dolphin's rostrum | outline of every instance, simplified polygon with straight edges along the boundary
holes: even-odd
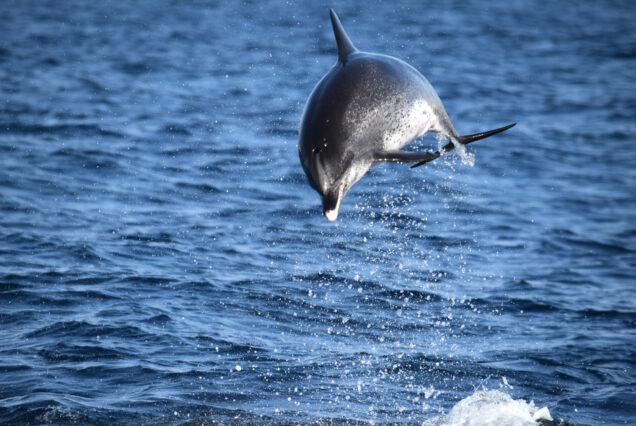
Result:
[[[341,201],[345,194],[368,170],[374,163],[383,161],[404,162],[415,162],[414,168],[437,158],[460,144],[464,145],[509,129],[513,124],[486,132],[463,136],[457,134],[437,94],[428,81],[415,69],[401,60],[385,55],[362,52],[356,49],[346,33],[334,11],[330,10],[332,24],[338,48],[338,61],[314,88],[304,108],[299,131],[299,154],[302,165],[311,185],[322,196],[323,212],[328,220],[333,221],[337,218]],[[411,152],[401,151],[401,147],[431,131],[442,135],[451,140],[441,150],[434,152]]]

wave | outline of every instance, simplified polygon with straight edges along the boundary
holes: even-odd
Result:
[[[517,426],[552,425],[568,425],[572,423],[562,420],[554,421],[547,407],[538,408],[533,401],[527,402],[522,399],[514,399],[506,393],[495,390],[480,390],[458,402],[448,413],[420,423],[426,426],[498,426],[502,425]],[[247,411],[222,407],[217,403],[226,401],[228,395],[233,401],[242,400],[249,400],[249,396],[239,392],[234,392],[221,396],[216,393],[204,393],[192,394],[194,401],[187,405],[169,406],[143,414],[146,421],[163,423],[208,424],[224,424],[226,420],[230,424],[285,424],[296,423],[280,417],[297,416],[301,419],[300,423],[325,424],[358,424],[361,423],[345,416],[312,419],[302,416],[301,412],[278,412],[273,416],[254,413]],[[72,423],[93,423],[114,418],[122,422],[131,422],[144,411],[121,409],[116,412],[112,410],[94,407],[77,410],[69,407],[53,395],[47,395],[30,402],[28,410],[21,404],[10,408],[7,418],[19,422]],[[196,403],[195,400],[206,400],[204,404]]]

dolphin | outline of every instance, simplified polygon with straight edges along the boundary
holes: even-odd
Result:
[[[427,79],[414,68],[402,60],[386,55],[359,51],[350,40],[334,10],[330,8],[330,17],[338,48],[338,60],[331,70],[320,80],[311,93],[304,108],[299,128],[299,154],[301,163],[310,184],[321,196],[324,216],[330,221],[336,220],[342,199],[347,192],[376,162],[416,162],[412,167],[418,167],[443,155],[455,148],[496,134],[513,127],[516,123],[489,131],[463,136],[459,136],[449,118],[439,97]],[[449,142],[436,152],[408,152],[400,149],[410,142],[428,133],[433,132],[448,138]]]

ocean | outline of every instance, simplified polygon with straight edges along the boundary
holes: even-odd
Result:
[[[454,1],[450,2],[142,1],[7,1],[3,2],[0,29],[0,424],[244,424],[615,425],[636,423],[636,35],[632,2]],[[518,122],[512,130],[468,146],[473,166],[454,153],[416,169],[397,163],[377,165],[349,191],[334,224],[323,218],[319,195],[309,186],[298,159],[298,124],[307,95],[338,58],[328,11],[333,6],[358,49],[392,55],[412,64],[433,84],[460,135]],[[413,150],[437,149],[438,141],[430,134],[410,144]]]

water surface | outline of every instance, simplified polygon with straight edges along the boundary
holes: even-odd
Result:
[[[397,163],[377,166],[346,195],[336,224],[323,219],[318,195],[309,187],[297,157],[297,127],[304,102],[317,81],[336,61],[327,3],[266,2],[55,2],[11,1],[3,9],[0,30],[0,423],[221,423],[360,422],[503,422],[497,401],[515,398],[519,417],[546,406],[555,421],[582,424],[631,424],[636,416],[636,191],[636,86],[636,35],[631,2],[585,2],[575,5],[509,1],[490,4],[474,1],[444,4],[343,2],[335,8],[355,44],[361,49],[394,55],[414,65],[433,83],[459,133],[472,133],[519,121],[515,129],[468,147],[476,162],[471,168],[452,156],[413,170]],[[421,149],[436,148],[435,138],[426,137],[415,144]],[[482,410],[464,409],[473,400]]]

